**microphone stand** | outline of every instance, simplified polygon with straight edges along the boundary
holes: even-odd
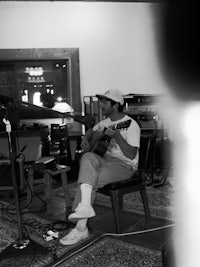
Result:
[[[4,250],[0,253],[0,261],[4,259],[8,259],[11,257],[16,257],[24,255],[25,256],[29,254],[35,254],[38,252],[41,254],[46,254],[48,253],[48,249],[44,247],[32,240],[23,233],[23,227],[20,212],[19,200],[17,184],[16,176],[15,171],[16,148],[16,143],[14,134],[11,130],[11,126],[10,121],[4,118],[3,121],[5,123],[6,127],[6,132],[8,133],[8,137],[9,151],[10,157],[11,171],[13,187],[15,204],[17,221],[18,233],[18,239]]]

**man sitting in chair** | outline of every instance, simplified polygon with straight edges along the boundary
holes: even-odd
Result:
[[[78,179],[78,185],[72,209],[74,212],[69,215],[68,219],[77,223],[74,229],[59,241],[63,245],[71,245],[76,243],[83,239],[88,237],[89,233],[87,226],[87,219],[96,215],[92,205],[94,200],[95,193],[99,187],[100,188],[110,183],[130,179],[138,168],[138,163],[140,140],[140,128],[134,119],[123,113],[124,100],[121,92],[115,88],[107,91],[104,95],[96,95],[100,99],[100,103],[102,110],[102,114],[106,116],[106,118],[95,125],[92,130],[88,130],[81,143],[82,148],[85,152],[82,157],[80,163],[80,167]]]

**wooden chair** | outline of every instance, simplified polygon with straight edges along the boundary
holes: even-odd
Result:
[[[140,143],[139,158],[139,164],[138,171],[129,179],[124,181],[116,182],[108,184],[101,188],[99,188],[97,192],[101,193],[105,195],[110,196],[111,200],[113,214],[115,223],[116,233],[120,233],[120,222],[119,218],[120,212],[123,208],[123,196],[128,193],[139,191],[141,195],[145,213],[146,220],[149,220],[151,216],[150,217],[150,212],[146,190],[145,179],[145,168],[148,161],[149,154],[151,142],[153,141],[153,136],[142,136],[141,139]]]

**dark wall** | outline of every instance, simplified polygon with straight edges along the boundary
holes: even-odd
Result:
[[[165,3],[156,14],[159,16],[158,27],[158,37],[157,41],[160,54],[160,62],[162,71],[167,82],[170,86],[173,94],[179,98],[186,100],[200,99],[200,92],[199,88],[200,82],[200,40],[199,36],[200,28],[200,21],[199,10],[197,6],[197,1],[166,0]]]

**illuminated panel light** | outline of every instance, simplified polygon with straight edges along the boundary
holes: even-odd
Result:
[[[26,73],[27,73],[31,76],[42,76],[44,72],[42,67],[26,67],[25,72]]]
[[[38,106],[42,106],[44,104],[40,101],[41,93],[39,92],[35,92],[33,98],[33,104]]]
[[[28,102],[28,90],[24,90],[24,94],[22,96],[22,101],[24,102]]]
[[[63,98],[62,97],[58,97],[57,100],[59,102],[63,101]]]
[[[45,81],[43,76],[28,76],[28,82],[32,82],[37,83],[44,82]]]

